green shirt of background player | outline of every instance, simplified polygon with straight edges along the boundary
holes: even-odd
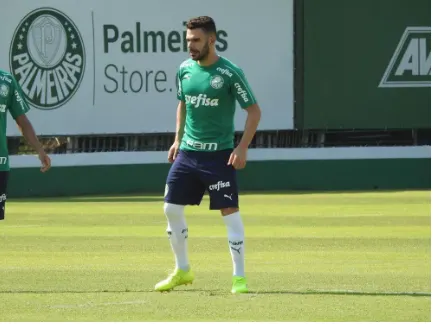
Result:
[[[4,214],[7,186],[8,176],[10,167],[9,160],[9,154],[7,144],[7,115],[9,112],[16,122],[21,132],[25,138],[38,154],[42,166],[40,171],[45,172],[51,167],[51,162],[49,157],[45,152],[35,133],[33,126],[25,114],[29,111],[29,107],[23,96],[22,91],[19,85],[11,74],[0,69],[0,220],[4,218]]]

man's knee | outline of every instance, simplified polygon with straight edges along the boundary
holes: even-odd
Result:
[[[227,207],[229,208],[224,208],[220,210],[222,216],[226,216],[230,215],[239,211],[239,208],[233,207]]]
[[[163,210],[164,208],[164,214],[165,214],[167,218],[179,217],[183,215],[184,210],[185,206],[181,205],[174,204],[168,203],[164,203]]]

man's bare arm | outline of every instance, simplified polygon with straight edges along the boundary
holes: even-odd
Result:
[[[254,104],[245,109],[246,110],[248,114],[243,135],[239,143],[239,147],[246,149],[248,148],[257,130],[257,128],[261,118],[261,111],[258,105]]]
[[[186,107],[185,102],[181,101],[180,100],[177,108],[176,119],[176,131],[175,140],[173,144],[169,150],[168,157],[168,162],[173,163],[177,156],[182,139],[184,132],[186,113]]]
[[[32,146],[34,150],[38,153],[43,149],[42,145],[39,141],[37,137],[33,127],[31,123],[25,114],[18,116],[16,120],[17,125],[27,142]]]
[[[51,161],[49,157],[45,152],[37,136],[31,123],[24,113],[16,118],[16,123],[22,134],[26,140],[33,148],[37,153],[42,164],[41,171],[44,172],[48,170],[51,166]]]
[[[247,151],[250,144],[256,132],[259,123],[261,118],[261,111],[257,103],[245,108],[248,114],[243,135],[239,144],[234,150],[229,159],[228,165],[232,165],[236,169],[242,169],[245,167],[247,159]]]
[[[176,142],[180,143],[182,139],[184,132],[185,123],[186,115],[186,107],[185,102],[181,101],[180,100],[177,108],[176,123],[176,131],[175,142]]]

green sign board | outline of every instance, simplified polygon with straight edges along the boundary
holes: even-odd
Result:
[[[303,17],[303,106],[297,110],[297,127],[313,129],[356,129],[411,128],[430,128],[431,109],[430,105],[431,77],[431,46],[430,1],[426,0],[303,0]]]

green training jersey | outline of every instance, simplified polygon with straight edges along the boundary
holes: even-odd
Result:
[[[250,87],[242,70],[226,58],[220,57],[217,62],[210,66],[200,66],[196,61],[189,59],[181,64],[177,74],[178,81],[177,98],[186,103],[186,118],[184,132],[180,149],[195,151],[214,151],[232,149],[234,145],[234,120],[236,101],[244,109],[256,103],[256,99]]]
[[[7,144],[6,128],[7,126],[7,113],[9,112],[14,119],[23,114],[29,111],[29,107],[24,98],[20,87],[12,75],[4,71],[0,70],[0,171],[9,171],[9,154]]]

